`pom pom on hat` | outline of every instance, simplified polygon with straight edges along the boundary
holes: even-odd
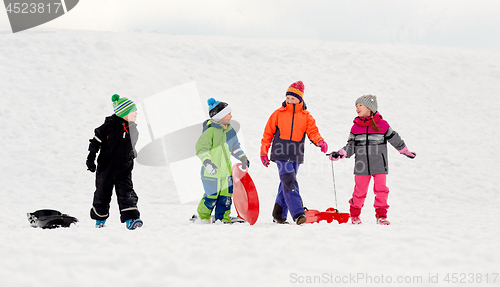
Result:
[[[209,107],[209,111],[210,111],[216,107],[220,102],[221,104],[221,102],[214,99],[215,98],[211,98],[207,100],[208,105]]]
[[[118,101],[120,97],[118,94],[114,94],[112,97],[112,102]]]
[[[118,94],[114,94],[111,99],[113,103],[114,112],[117,116],[122,117],[122,118],[126,116],[130,113],[137,110],[136,104],[131,100],[125,97],[121,98]]]
[[[297,81],[290,85],[290,86],[287,90],[286,94],[287,96],[289,95],[293,96],[297,98],[302,102],[303,100],[303,96],[305,89],[305,87],[302,81]]]
[[[211,98],[207,100],[207,101],[209,109],[209,115],[212,120],[216,122],[220,121],[220,120],[232,111],[230,107],[227,103],[215,100],[214,98]]]
[[[377,97],[374,95],[363,95],[356,100],[355,104],[356,104],[360,103],[364,105],[374,113],[376,113],[378,109]]]

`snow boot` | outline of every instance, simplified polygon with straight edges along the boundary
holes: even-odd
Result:
[[[230,221],[223,221],[219,219],[217,219],[214,223],[214,224],[219,225],[227,225],[225,224],[229,225],[231,225],[234,224]]]
[[[377,224],[382,225],[390,225],[390,223],[386,218],[382,217],[378,217],[377,220]]]
[[[95,227],[97,228],[101,228],[105,227],[105,225],[106,219],[102,220],[103,221],[99,220],[96,220],[96,224]]]
[[[209,219],[201,219],[197,216],[199,215],[193,215],[191,219],[189,220],[193,223],[202,224],[211,224],[212,222],[211,223],[211,218]]]
[[[359,216],[352,216],[351,218],[351,222],[353,225],[357,225],[362,224],[361,220],[360,220]]]
[[[143,223],[144,222],[140,219],[139,218],[135,219],[130,219],[125,222],[126,224],[126,228],[130,230],[135,230],[137,228],[142,227]]]
[[[300,225],[306,222],[307,220],[307,219],[304,213],[297,215],[295,219],[294,218],[294,222],[298,225]]]

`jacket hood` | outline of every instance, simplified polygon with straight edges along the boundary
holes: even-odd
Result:
[[[389,124],[381,117],[383,116],[378,113],[376,113],[372,118],[372,116],[368,117],[356,117],[353,122],[355,122],[354,123],[351,129],[351,133],[355,134],[359,134],[366,133],[366,129],[368,126],[369,130],[369,133],[385,133],[389,127]],[[377,126],[380,130],[381,131],[376,131],[372,129],[371,124],[371,119],[373,118],[374,119]]]
[[[202,125],[204,130],[209,127],[211,126],[212,127],[220,129],[224,129],[224,126],[221,124],[217,122],[212,121],[211,119],[208,119],[204,121]],[[226,126],[228,127],[228,128],[232,126],[230,125]]]
[[[105,122],[112,124],[122,125],[124,123],[130,125],[128,126],[133,126],[138,125],[134,122],[131,122],[127,121],[124,119],[120,117],[115,114],[112,115],[107,117],[106,116]]]
[[[300,109],[297,110],[307,110],[306,102],[302,101],[298,104],[295,104],[296,107]],[[285,111],[288,108],[293,108],[293,104],[287,104],[286,100],[282,102],[282,107]]]
[[[380,120],[383,120],[383,118],[381,114],[377,112],[372,116],[366,117],[356,117],[353,121],[353,123],[357,124],[362,125],[370,124],[370,122],[373,118],[376,123]]]

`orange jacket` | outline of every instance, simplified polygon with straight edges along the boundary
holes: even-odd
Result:
[[[304,146],[305,134],[316,145],[323,140],[316,125],[315,120],[311,114],[306,109],[304,102],[297,104],[287,104],[284,102],[282,107],[276,110],[270,117],[266,125],[261,142],[261,155],[267,155],[272,142],[271,158],[272,162],[278,160],[287,161],[302,163],[304,156]]]

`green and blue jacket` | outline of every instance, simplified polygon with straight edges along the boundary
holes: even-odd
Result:
[[[196,154],[202,163],[207,159],[217,166],[217,173],[214,175],[210,175],[202,166],[201,171],[202,180],[219,179],[230,177],[232,174],[232,166],[230,158],[232,156],[239,160],[245,155],[245,154],[241,147],[235,130],[229,124],[226,128],[221,124],[207,119],[203,124],[203,131],[196,144]]]

